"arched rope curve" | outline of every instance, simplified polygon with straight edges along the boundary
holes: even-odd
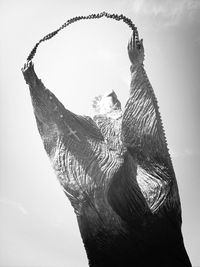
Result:
[[[53,37],[60,31],[71,24],[78,21],[86,19],[98,19],[104,17],[116,20],[116,21],[120,21],[121,20],[125,23],[132,29],[135,34],[136,42],[140,39],[139,38],[138,32],[136,27],[131,20],[125,16],[121,14],[121,15],[116,14],[112,14],[105,12],[101,12],[101,13],[86,15],[88,16],[77,16],[67,20],[63,25],[56,30],[48,34],[38,41],[34,47],[31,51],[28,57],[27,56],[27,61],[31,61],[34,57],[36,53],[37,49],[40,44],[41,43],[50,39]]]

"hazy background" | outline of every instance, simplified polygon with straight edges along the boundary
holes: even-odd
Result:
[[[199,143],[200,129],[199,125],[200,77],[200,1],[184,0],[147,0],[115,0],[90,1],[60,0],[0,0],[0,123],[1,130],[0,139],[1,144],[0,159],[0,266],[37,266],[52,266],[87,267],[86,255],[81,240],[75,216],[69,202],[60,188],[44,150],[36,126],[28,89],[20,71],[30,51],[38,40],[61,25],[68,19],[77,15],[85,15],[95,12],[107,11],[113,13],[122,13],[132,19],[139,29],[140,36],[144,39],[145,53],[145,67],[158,99],[161,113],[178,181],[183,211],[183,231],[186,249],[194,266],[200,265],[200,215],[199,211],[200,195],[199,168],[200,160]],[[97,21],[78,22],[68,27],[56,37],[40,46],[34,61],[37,74],[48,88],[53,91],[67,108],[79,114],[91,114],[91,102],[94,96],[103,93],[109,89],[115,89],[124,106],[128,93],[130,80],[127,44],[131,31],[125,24],[104,18]]]

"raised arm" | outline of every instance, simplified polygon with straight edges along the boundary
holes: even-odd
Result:
[[[63,136],[67,139],[71,139],[75,142],[80,143],[83,139],[88,138],[96,138],[102,141],[102,137],[98,129],[92,119],[85,117],[79,116],[73,113],[66,109],[63,105],[50,90],[46,89],[42,82],[37,76],[34,69],[33,63],[29,61],[22,70],[26,82],[29,86],[31,97],[38,128],[48,154],[50,154],[54,146],[56,141],[59,136]]]
[[[142,158],[161,158],[165,157],[165,159],[169,158],[168,150],[164,132],[161,120],[157,102],[153,89],[150,83],[143,65],[144,57],[144,49],[142,40],[136,41],[135,37],[133,32],[133,34],[128,45],[128,52],[131,63],[131,79],[130,96],[126,104],[123,117],[122,126],[123,140],[128,147],[132,149],[132,153],[136,154]]]
[[[79,116],[66,109],[59,101],[54,94],[49,91],[38,78],[36,74],[32,63],[26,64],[22,70],[24,77],[29,87],[38,129],[40,134],[46,151],[51,161],[53,167],[61,184],[63,187],[64,191],[69,198],[77,213],[84,196],[89,194],[95,179],[89,174],[93,158],[98,157],[101,150],[101,144],[104,139],[94,121],[89,117]],[[99,168],[97,162],[95,169]]]
[[[133,35],[128,45],[128,52],[131,63],[131,80],[130,95],[125,107],[122,122],[122,141],[132,156],[136,161],[138,165],[137,172],[137,180],[143,193],[147,194],[147,198],[150,203],[152,200],[151,209],[154,213],[165,201],[166,206],[171,208],[176,206],[176,214],[180,214],[180,203],[176,180],[171,160],[169,153],[156,98],[152,87],[143,66],[144,56],[144,49],[142,40],[138,41],[137,42],[133,32]]]

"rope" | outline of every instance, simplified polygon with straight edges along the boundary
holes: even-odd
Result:
[[[60,31],[71,24],[80,20],[89,19],[98,19],[104,17],[112,19],[119,21],[121,20],[127,24],[135,33],[136,39],[136,43],[139,39],[139,37],[137,29],[131,20],[125,16],[121,14],[121,15],[114,14],[110,14],[106,12],[102,12],[102,13],[87,15],[89,16],[77,16],[70,19],[65,22],[61,27],[54,31],[48,34],[38,41],[32,50],[27,58],[27,61],[31,61],[35,55],[38,47],[40,44],[41,43],[50,39],[53,37]]]

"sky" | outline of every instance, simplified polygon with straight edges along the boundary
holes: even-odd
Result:
[[[158,100],[159,106],[178,183],[182,206],[183,224],[182,229],[186,248],[193,266],[200,266],[200,211],[199,207],[200,199],[199,189],[200,185],[198,168],[200,161],[200,127],[199,123],[200,79],[200,0],[195,0],[100,0],[25,0],[0,0],[0,25],[1,29],[0,56],[0,159],[0,266],[52,267],[57,266],[84,267],[88,266],[86,256],[73,210],[68,200],[62,191],[43,148],[33,114],[29,92],[22,75],[21,70],[29,53],[37,41],[45,35],[61,26],[66,20],[74,16],[83,15],[105,11],[112,13],[123,14],[132,19],[138,28],[140,36],[144,40],[145,56],[145,68]],[[45,84],[60,100],[66,108],[78,114],[91,114],[91,104],[93,97],[109,90],[115,90],[123,106],[128,98],[130,80],[129,61],[127,54],[127,44],[131,34],[130,30],[124,23],[105,19],[78,22],[68,27],[51,40],[40,45],[34,60],[36,72]]]

